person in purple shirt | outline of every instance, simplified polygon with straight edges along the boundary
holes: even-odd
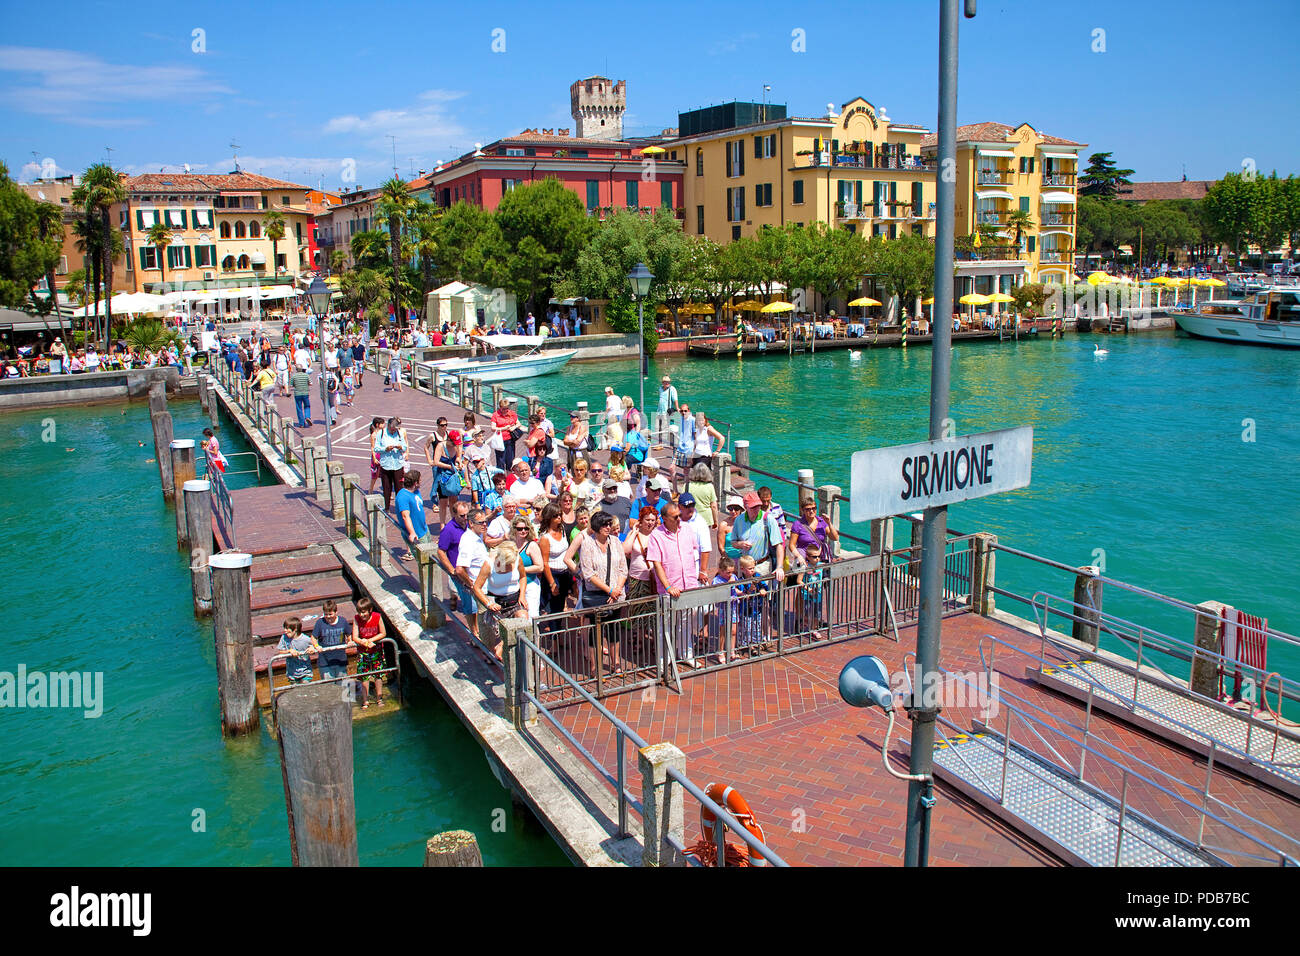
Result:
[[[461,584],[456,574],[456,566],[459,555],[460,542],[468,527],[469,502],[459,501],[453,507],[452,519],[441,530],[438,543],[438,559],[455,587],[461,607],[472,607],[472,595]]]
[[[822,561],[831,561],[834,556],[834,542],[838,541],[839,533],[825,516],[817,514],[816,503],[811,500],[804,500],[800,506],[800,517],[789,525],[788,545],[801,554],[811,547],[818,551]]]

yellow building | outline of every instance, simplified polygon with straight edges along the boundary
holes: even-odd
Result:
[[[128,249],[127,262],[128,287],[138,291],[154,291],[162,284],[209,288],[292,282],[312,268],[309,255],[310,213],[308,205],[308,187],[243,172],[221,175],[159,173],[127,178],[128,203],[117,208]],[[148,238],[149,228],[160,221],[171,230],[171,243],[163,250],[163,260]],[[285,236],[274,243],[266,234],[266,214],[274,209],[284,217]]]
[[[668,159],[685,161],[684,201],[686,233],[704,235],[720,243],[755,234],[761,227],[820,222],[870,235],[893,237],[908,232],[933,236],[935,212],[935,172],[920,158],[925,127],[893,122],[860,96],[821,117],[786,117],[783,104],[732,103],[679,114],[679,136],[662,144],[669,152]]]
[[[1078,160],[1083,144],[1042,133],[1025,123],[1015,128],[995,121],[958,127],[955,214],[957,236],[973,234],[978,226],[999,227],[997,247],[981,246],[980,261],[958,260],[958,274],[971,280],[958,286],[958,293],[1003,291],[1021,281],[1061,281],[1071,275],[1075,245]],[[1006,228],[1011,214],[1017,210],[1028,213],[1033,225],[1022,229],[1017,243],[1014,228]],[[933,164],[937,151],[936,137],[928,134],[921,143],[921,154]]]

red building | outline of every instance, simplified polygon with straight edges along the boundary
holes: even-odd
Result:
[[[440,167],[408,184],[413,193],[445,209],[463,200],[493,211],[507,190],[553,177],[582,200],[590,215],[603,216],[612,209],[630,208],[650,213],[665,204],[680,218],[683,214],[684,159],[670,151],[657,155],[644,155],[642,150],[651,144],[575,138],[564,128],[556,130],[527,130],[516,136],[496,141]]]

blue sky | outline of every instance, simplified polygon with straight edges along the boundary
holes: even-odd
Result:
[[[570,127],[568,86],[593,72],[627,81],[631,135],[676,126],[678,111],[737,99],[760,100],[764,83],[792,115],[817,115],[860,94],[898,120],[935,126],[937,87],[937,3],[932,0],[862,3],[701,2],[692,4],[488,3],[475,4],[231,2],[216,4],[71,2],[52,8],[6,1],[0,35],[0,156],[24,181],[51,164],[62,174],[105,159],[132,173],[166,170],[230,171],[236,142],[242,168],[316,186],[376,185],[393,171],[392,135],[401,176],[527,127]],[[1250,3],[981,0],[978,18],[961,23],[959,122],[1020,122],[1115,153],[1115,161],[1150,180],[1215,178],[1251,159],[1261,171],[1300,172],[1300,124],[1294,68],[1300,4],[1287,0]]]

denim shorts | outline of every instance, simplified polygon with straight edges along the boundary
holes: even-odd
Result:
[[[472,589],[466,586],[457,579],[454,581],[459,601],[461,612],[465,614],[476,614],[479,610],[474,594]]]
[[[346,676],[347,664],[335,665],[319,662],[318,667],[321,680],[327,680],[333,678],[340,678]]]

